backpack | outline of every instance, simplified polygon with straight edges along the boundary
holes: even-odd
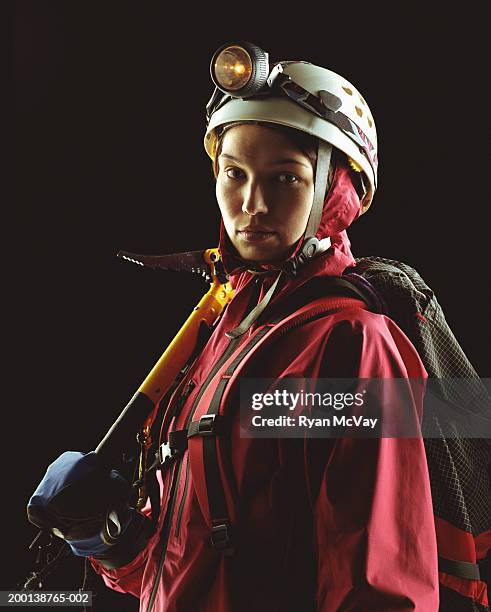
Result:
[[[480,602],[486,602],[484,581],[491,589],[491,466],[491,439],[465,437],[465,431],[459,431],[451,437],[424,438],[430,478],[439,552],[440,590],[441,610],[456,612],[490,610]],[[446,321],[442,309],[433,292],[414,269],[403,263],[377,257],[356,259],[356,266],[345,271],[344,277],[353,281],[360,290],[368,282],[383,301],[386,312],[407,335],[417,350],[430,378],[436,379],[442,399],[455,406],[466,406],[471,399],[466,392],[469,385],[459,385],[457,379],[472,380],[475,385],[481,386],[478,375],[461,348]],[[464,542],[476,551],[478,535],[484,543],[487,534],[488,552],[477,564],[459,559],[459,543]],[[483,398],[487,396],[483,385],[480,390]],[[454,552],[451,558],[447,552],[443,555],[442,549]]]
[[[465,431],[458,430],[449,435],[424,439],[430,478],[439,556],[440,612],[488,612],[487,589],[491,581],[491,440],[484,438],[466,438]],[[355,267],[347,269],[342,277],[313,278],[296,291],[288,305],[303,305],[322,297],[335,296],[362,299],[372,311],[390,316],[413,343],[431,379],[436,379],[439,397],[453,406],[465,406],[474,398],[455,379],[473,380],[479,387],[482,398],[487,395],[478,375],[463,352],[446,321],[442,310],[433,292],[414,269],[403,263],[377,257],[364,257],[356,260]],[[296,321],[284,316],[271,321],[276,327],[266,326],[247,343],[227,367],[225,384],[219,384],[211,400],[208,413],[198,421],[191,423],[189,429],[169,433],[165,444],[167,453],[172,450],[174,460],[187,448],[202,465],[211,527],[211,540],[214,547],[226,555],[234,553],[227,501],[231,487],[223,476],[227,471],[219,467],[226,462],[220,442],[220,406],[227,390],[228,381],[239,373],[245,362],[281,328],[283,334]],[[309,314],[313,318],[328,313],[332,299],[321,312],[318,307]],[[202,437],[202,444],[199,448],[189,440],[195,436]],[[306,307],[300,325],[308,321],[309,312]],[[472,552],[463,554],[462,549]]]

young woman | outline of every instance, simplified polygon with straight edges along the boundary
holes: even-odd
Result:
[[[162,431],[161,442],[168,442],[176,457],[161,467],[161,508],[155,530],[136,510],[118,505],[122,534],[109,545],[107,538],[70,537],[75,554],[88,556],[109,587],[140,597],[141,611],[274,611],[401,610],[429,612],[438,610],[438,576],[436,538],[425,449],[421,438],[343,437],[322,439],[241,437],[238,378],[425,379],[425,368],[410,341],[390,318],[369,311],[362,300],[335,291],[329,298],[310,296],[305,287],[340,275],[355,263],[345,229],[370,206],[376,187],[377,149],[375,126],[367,104],[353,85],[329,70],[302,62],[282,62],[271,69],[263,52],[252,45],[228,46],[215,55],[211,69],[217,88],[209,105],[205,147],[213,162],[217,201],[222,217],[220,247],[222,262],[236,293],[201,353],[189,368],[167,407],[169,428]],[[98,471],[96,457],[68,452],[51,474]],[[421,398],[414,396],[412,408],[417,419],[421,415]]]

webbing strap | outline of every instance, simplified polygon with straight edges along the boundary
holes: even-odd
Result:
[[[310,214],[305,233],[305,237],[308,238],[315,235],[319,227],[322,214],[329,174],[332,150],[332,145],[324,141],[319,139],[316,168],[315,182],[313,203]]]
[[[230,338],[236,338],[244,334],[253,324],[261,314],[269,303],[273,295],[282,275],[282,271],[280,271],[277,277],[260,302],[256,306],[242,321],[237,327],[225,333],[225,335]]]
[[[231,526],[219,468],[218,458],[215,437],[207,437],[203,439],[203,454],[204,468],[210,515],[212,524],[211,535],[211,541],[213,546],[224,554],[228,556],[234,553],[234,548],[232,543],[230,530]],[[220,407],[221,398],[228,383],[229,378],[222,378],[219,383],[211,402],[207,415],[217,415]]]
[[[439,571],[461,578],[471,580],[481,580],[479,565],[473,563],[448,559],[438,556],[438,565]]]
[[[169,448],[171,454],[177,451],[180,452],[184,452],[188,447],[188,438],[189,438],[199,435],[201,436],[216,435],[217,431],[217,424],[221,416],[217,414],[206,414],[196,421],[192,421],[187,429],[175,430],[168,433],[168,442],[162,445]]]
[[[212,525],[211,534],[212,545],[219,551],[228,556],[234,554],[234,547],[232,541],[231,525],[221,476],[219,468],[218,455],[216,441],[214,437],[203,438],[203,458],[210,517]],[[219,383],[212,398],[207,414],[202,417],[218,416],[222,398],[232,374],[247,354],[271,328],[271,326],[265,326],[241,349],[236,357],[231,363]]]
[[[378,306],[367,291],[351,281],[349,278],[334,276],[321,277],[314,277],[299,287],[293,294],[288,296],[288,307],[289,311],[294,311],[309,303],[314,301],[324,296],[335,296],[340,299],[345,298],[359,300],[365,303],[368,309],[374,312],[379,312]],[[278,323],[285,317],[285,313],[282,308],[283,304],[280,302],[276,307],[272,306],[268,316],[274,324]]]

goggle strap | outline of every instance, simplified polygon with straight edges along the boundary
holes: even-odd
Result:
[[[319,139],[316,168],[313,202],[305,234],[306,238],[315,236],[320,224],[323,208],[325,196],[327,190],[332,151],[332,145],[324,141]]]

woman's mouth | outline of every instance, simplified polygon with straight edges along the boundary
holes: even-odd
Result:
[[[251,243],[261,242],[265,241],[274,236],[276,232],[272,231],[268,229],[258,228],[244,228],[243,230],[239,230],[238,233],[239,238],[246,242]]]

